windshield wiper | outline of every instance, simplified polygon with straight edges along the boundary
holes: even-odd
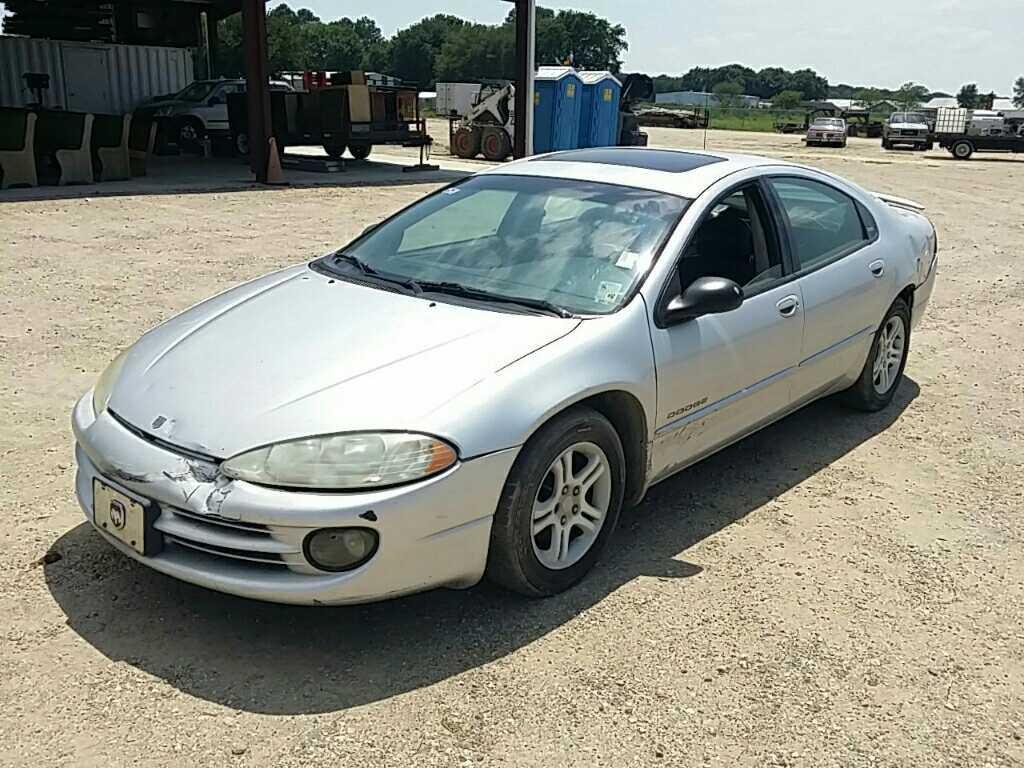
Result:
[[[446,281],[438,282],[418,281],[417,285],[423,292],[434,292],[491,302],[517,305],[540,311],[563,318],[570,318],[574,316],[570,311],[547,300],[524,297],[508,296],[462,285],[458,283]]]
[[[416,294],[422,293],[422,289],[418,283],[414,280],[387,275],[380,272],[365,262],[354,255],[339,252],[335,252],[331,257],[334,262],[343,262],[352,265],[363,274],[372,278],[400,286]]]

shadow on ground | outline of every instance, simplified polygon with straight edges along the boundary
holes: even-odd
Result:
[[[284,188],[300,189],[322,187],[396,186],[453,182],[477,170],[473,167],[443,168],[437,170],[409,171],[411,159],[382,154],[379,158],[362,161],[344,160],[345,171],[325,173],[287,169],[283,173],[285,184],[278,186],[257,185],[245,164],[234,158],[214,158],[207,160],[190,156],[158,158],[151,164],[148,175],[127,180],[63,186],[45,185],[28,188],[14,188],[0,191],[0,204],[7,202],[26,202],[104,197],[121,197],[258,191],[269,192]]]
[[[306,608],[264,604],[207,591],[152,572],[115,552],[84,522],[52,545],[64,558],[45,567],[46,580],[70,627],[105,656],[131,664],[190,695],[247,711],[277,714],[319,713],[345,709],[424,687],[502,657],[540,638],[636,577],[694,578],[694,589],[700,589],[701,565],[685,561],[687,549],[758,509],[891,426],[920,392],[916,382],[905,379],[890,409],[873,415],[848,411],[830,400],[816,403],[652,489],[644,503],[624,514],[612,546],[601,564],[579,586],[558,597],[537,601],[514,597],[485,584],[465,592],[442,590],[364,607]],[[823,515],[830,499],[822,498]]]

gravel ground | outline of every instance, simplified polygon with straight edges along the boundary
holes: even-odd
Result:
[[[177,583],[120,557],[86,526],[74,500],[69,409],[114,353],[149,327],[217,290],[322,251],[432,188],[431,184],[0,203],[0,632],[0,766],[730,766],[999,767],[1024,765],[1024,478],[1021,449],[1024,426],[1024,161],[994,156],[957,164],[945,154],[882,153],[876,142],[854,141],[847,150],[804,150],[795,137],[710,132],[708,146],[797,158],[926,204],[940,232],[940,279],[928,317],[914,340],[907,376],[890,411],[866,417],[820,402],[655,488],[640,507],[627,512],[609,555],[585,583],[563,596],[539,602],[513,598],[487,586],[347,609],[303,609],[257,604]],[[698,146],[701,133],[651,129],[652,143]]]

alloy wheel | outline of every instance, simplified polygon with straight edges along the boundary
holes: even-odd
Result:
[[[903,318],[897,315],[892,315],[884,325],[880,336],[873,369],[873,383],[875,391],[880,395],[886,394],[894,385],[897,380],[905,351],[906,333]]]
[[[581,560],[595,543],[607,516],[612,495],[612,475],[607,457],[600,447],[590,441],[575,444],[564,450],[549,466],[534,502],[532,514],[532,544],[534,553],[542,565],[553,570],[560,570],[570,567]]]

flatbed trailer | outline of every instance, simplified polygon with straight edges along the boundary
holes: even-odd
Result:
[[[967,160],[976,152],[1024,153],[1024,135],[981,136],[963,134],[965,135],[941,135],[936,138],[939,146],[947,150],[957,159]]]
[[[1013,113],[976,112],[960,108],[945,108],[938,110],[935,127],[935,141],[941,147],[948,150],[956,159],[967,160],[976,152],[1024,153],[1024,115]]]

